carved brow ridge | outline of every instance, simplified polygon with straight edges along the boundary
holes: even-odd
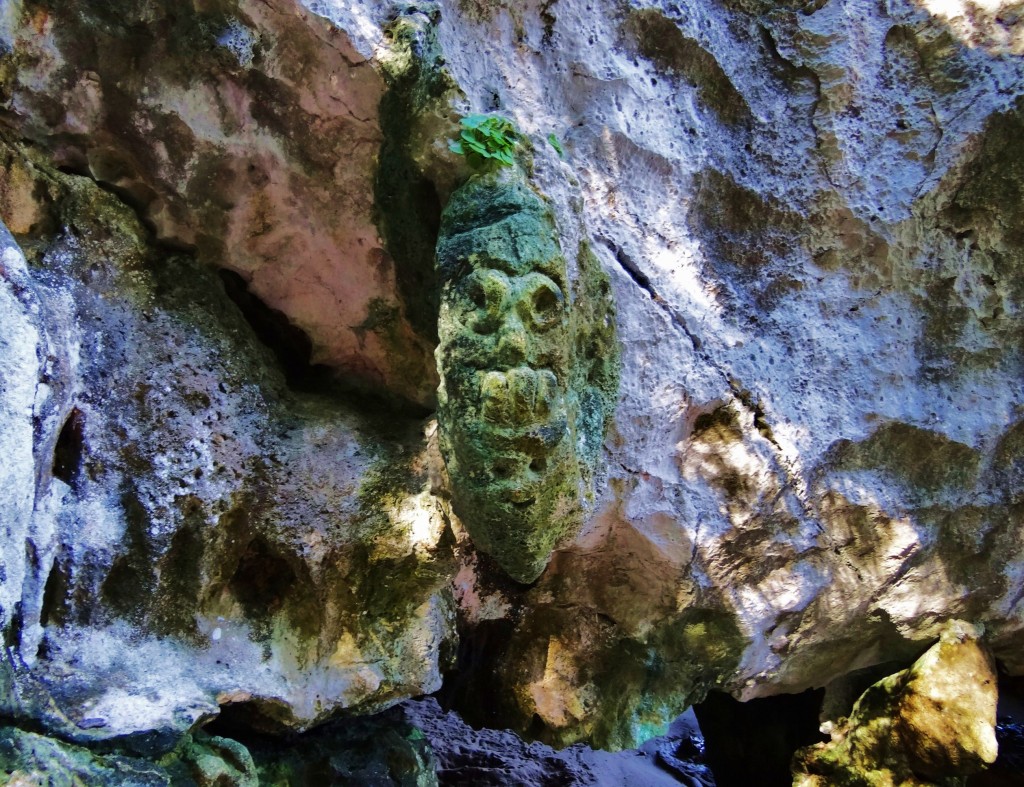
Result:
[[[452,236],[500,222],[516,214],[531,214],[541,219],[550,219],[549,209],[540,197],[527,187],[518,184],[471,188],[465,193],[456,192],[452,199],[451,210],[446,212],[442,233]]]

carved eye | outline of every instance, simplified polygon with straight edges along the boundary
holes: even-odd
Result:
[[[478,333],[484,334],[494,332],[498,327],[503,305],[509,289],[507,278],[498,271],[488,270],[478,270],[469,276],[463,290],[472,312],[467,319],[467,323],[471,329]]]
[[[491,471],[492,477],[496,480],[505,480],[513,477],[516,473],[517,469],[517,465],[513,460],[503,457],[499,457],[492,465]]]
[[[473,306],[479,309],[485,308],[487,304],[487,296],[482,282],[478,279],[474,278],[469,284],[467,288],[467,295]]]
[[[544,331],[552,327],[561,321],[564,311],[564,298],[560,289],[546,276],[536,275],[531,277],[525,289],[524,303],[527,307],[529,321],[536,330]]]

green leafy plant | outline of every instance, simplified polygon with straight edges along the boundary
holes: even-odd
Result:
[[[561,159],[565,159],[564,151],[558,138],[554,133],[549,133],[546,139]]]
[[[461,119],[461,131],[459,139],[449,142],[449,149],[460,155],[464,155],[472,166],[479,169],[495,162],[498,166],[511,166],[514,162],[514,152],[521,135],[511,120],[500,115],[488,114],[474,114]]]

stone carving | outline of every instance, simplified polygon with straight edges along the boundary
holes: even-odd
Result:
[[[541,198],[513,173],[477,176],[455,192],[443,215],[437,257],[442,286],[437,357],[440,374],[439,415],[442,449],[452,485],[454,508],[479,549],[493,556],[511,578],[530,583],[543,571],[554,548],[579,530],[605,426],[618,385],[613,313],[607,282],[586,246],[581,248],[579,285],[572,294],[553,216]]]

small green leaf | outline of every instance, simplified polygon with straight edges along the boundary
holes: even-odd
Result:
[[[460,130],[458,142],[449,142],[449,147],[452,151],[466,156],[471,166],[478,168],[486,165],[486,161],[495,161],[502,165],[510,166],[515,163],[514,153],[521,136],[513,122],[509,119],[500,115],[476,114],[464,117],[460,121]]]

